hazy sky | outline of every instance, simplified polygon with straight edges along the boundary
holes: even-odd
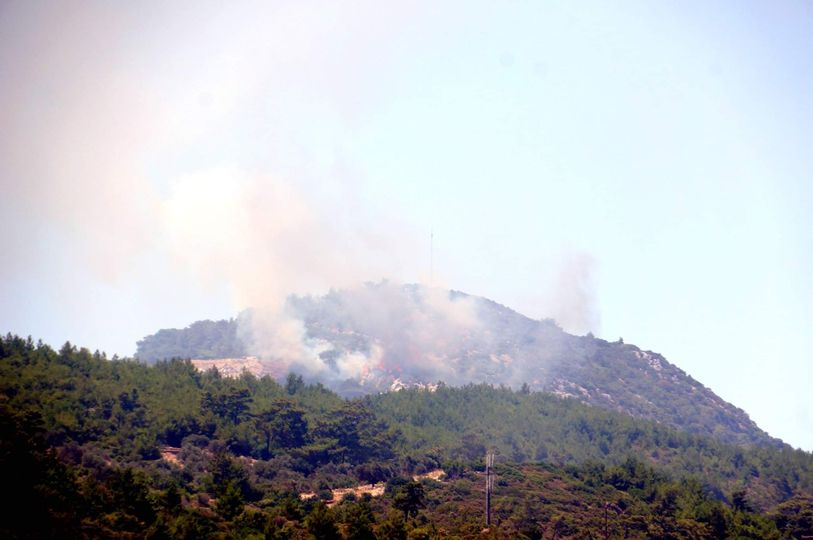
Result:
[[[64,340],[114,353],[133,354],[136,340],[163,327],[182,327],[197,319],[232,317],[240,308],[286,295],[384,278],[412,282],[429,280],[429,232],[434,231],[434,283],[495,299],[533,317],[557,316],[568,330],[624,340],[658,352],[749,414],[760,426],[794,445],[813,451],[813,134],[813,6],[803,2],[408,2],[396,7],[378,2],[70,2],[4,1],[0,11],[0,328],[60,345]]]

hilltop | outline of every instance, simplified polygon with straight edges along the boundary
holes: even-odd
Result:
[[[727,402],[659,354],[620,341],[610,342],[590,335],[576,336],[563,331],[553,320],[535,320],[488,299],[454,291],[439,290],[416,285],[396,285],[385,282],[347,290],[334,290],[323,296],[289,297],[285,313],[304,327],[303,348],[314,356],[306,361],[280,359],[255,346],[256,325],[252,325],[251,310],[230,321],[199,321],[182,330],[162,330],[139,341],[136,357],[149,362],[171,357],[203,359],[260,355],[263,368],[255,374],[268,373],[279,376],[290,370],[302,372],[308,380],[325,384],[345,396],[357,396],[442,381],[450,385],[485,383],[547,392],[639,418],[649,419],[693,433],[711,435],[727,443],[777,445],[782,443],[759,428],[743,410]]]

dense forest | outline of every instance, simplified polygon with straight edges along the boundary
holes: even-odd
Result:
[[[223,378],[215,371],[199,372],[186,360],[163,361],[152,364],[116,359],[66,343],[60,350],[9,334],[0,342],[0,462],[9,498],[0,527],[3,538],[398,538],[799,538],[813,533],[813,455],[786,447],[739,446],[539,392],[481,385],[400,391],[348,400],[293,373],[281,382],[247,373],[238,378]],[[492,526],[485,531],[483,457],[488,449],[498,453]],[[371,484],[367,493],[338,489]]]

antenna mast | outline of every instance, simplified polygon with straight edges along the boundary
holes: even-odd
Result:
[[[491,527],[491,499],[493,487],[493,471],[492,471],[494,460],[494,452],[489,451],[486,456],[486,523],[487,527]]]
[[[433,241],[434,235],[432,227],[430,230],[430,278],[429,285],[432,286],[434,282],[433,275]]]

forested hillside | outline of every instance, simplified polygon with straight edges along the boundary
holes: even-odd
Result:
[[[433,538],[472,537],[511,538],[582,538],[591,536],[685,538],[721,537],[790,538],[813,532],[813,455],[787,448],[737,446],[542,393],[479,385],[456,388],[442,386],[434,392],[411,390],[346,400],[320,385],[308,385],[292,374],[282,384],[267,377],[222,378],[215,372],[199,373],[186,361],[159,362],[152,366],[129,360],[107,360],[104,355],[66,344],[59,350],[12,335],[0,339],[0,459],[7,492],[13,494],[0,527],[2,537],[235,538]],[[483,454],[493,447],[498,453],[493,528],[482,534]],[[349,496],[328,508],[333,489],[380,482],[382,496]],[[447,473],[440,481],[412,477],[437,468]]]
[[[405,390],[371,397],[365,400],[379,416],[398,428],[404,436],[404,452],[436,452],[448,459],[471,460],[484,453],[486,448],[495,448],[511,462],[546,462],[561,465],[590,462],[618,464],[633,456],[675,477],[695,475],[703,479],[706,487],[723,497],[739,488],[747,489],[751,501],[761,508],[766,508],[793,495],[796,490],[813,493],[813,456],[801,450],[725,444],[710,437],[688,433],[655,423],[585,405],[575,400],[563,400],[551,394],[478,385],[459,388],[441,386],[437,391]]]
[[[163,329],[152,335],[146,337],[137,343],[137,357],[145,362],[152,363],[163,359],[182,358],[200,358],[204,359],[234,357],[239,357],[247,354],[245,345],[238,335],[237,320],[228,320],[212,321],[208,320],[198,321],[183,329]]]
[[[485,383],[552,392],[609,410],[657,421],[689,432],[713,436],[725,442],[779,446],[783,444],[759,428],[744,411],[727,402],[659,354],[620,341],[610,342],[590,335],[576,336],[566,333],[551,320],[534,320],[486,298],[416,285],[398,285],[385,282],[331,292],[323,296],[289,297],[287,314],[304,327],[306,334],[301,349],[316,351],[307,364],[288,363],[268,352],[251,349],[249,311],[230,321],[200,321],[182,330],[163,330],[138,342],[137,357],[143,359],[238,357],[240,351],[260,356],[269,373],[285,373],[287,369],[300,370],[312,381],[319,381],[345,396],[372,394],[398,387],[442,381],[450,385]],[[352,373],[341,366],[361,363],[362,368]],[[305,372],[309,364],[321,366],[315,373]],[[242,327],[246,345],[238,336]],[[261,330],[273,333],[273,327]]]

